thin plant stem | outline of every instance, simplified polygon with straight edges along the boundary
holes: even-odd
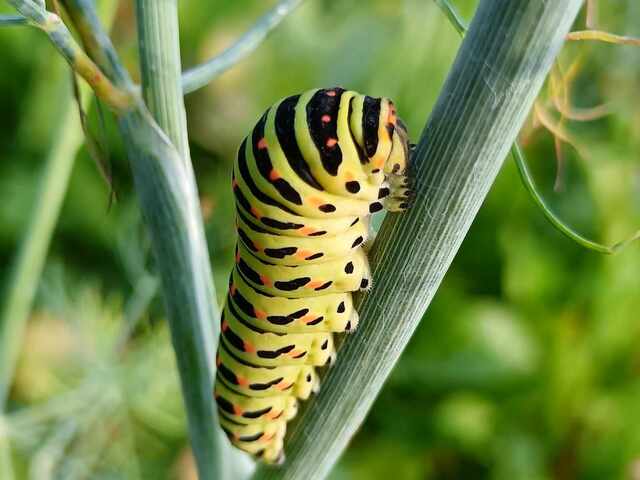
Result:
[[[251,28],[235,43],[220,54],[205,62],[184,72],[182,82],[184,93],[190,93],[205,86],[218,76],[251,54],[283,20],[305,1],[303,0],[281,0],[277,5],[258,20],[255,25]]]
[[[213,402],[212,388],[215,369],[214,353],[219,324],[219,312],[216,303],[196,186],[186,148],[181,152],[172,144],[171,137],[179,144],[182,133],[176,130],[163,131],[141,100],[137,100],[132,109],[119,115],[119,125],[129,157],[143,216],[148,229],[161,282],[189,423],[191,442],[201,478],[222,478],[222,444],[216,428],[217,418]],[[165,105],[177,112],[182,108],[174,102],[182,101],[182,91],[176,67],[180,63],[177,54],[177,17],[160,20],[157,15],[176,15],[175,1],[138,4],[138,23],[145,26],[141,31],[141,57],[144,65],[155,65],[170,62],[168,74],[173,76],[159,78],[157,84],[150,74],[148,89],[163,88],[169,100],[156,102],[153,108],[160,109]],[[96,16],[91,0],[65,0],[66,7],[91,57],[119,87],[135,92],[135,88]],[[184,129],[185,125],[179,119],[164,127]],[[158,45],[152,44],[154,35],[159,35],[163,42]],[[146,98],[158,97],[147,90]],[[157,118],[162,121],[163,115],[156,111]],[[165,54],[175,57],[161,58]],[[161,31],[167,27],[173,31]]]
[[[149,232],[162,287],[189,422],[191,441],[200,473],[202,478],[221,478],[222,463],[216,413],[213,403],[213,377],[215,369],[214,358],[216,331],[219,327],[219,313],[216,303],[197,190],[184,142],[180,145],[182,152],[171,141],[178,139],[176,130],[163,131],[145,105],[103,28],[91,0],[64,0],[65,7],[89,55],[85,55],[89,63],[104,72],[104,77],[130,100],[125,109],[116,109],[120,131],[129,157],[144,219]],[[165,36],[166,43],[155,45],[141,45],[142,57],[168,45],[175,56],[177,49],[171,46],[171,39],[177,44],[177,16],[174,32],[158,32],[162,35],[176,35],[173,39]],[[176,90],[182,103],[182,90],[179,73],[172,89],[167,82],[153,85],[153,76],[149,76],[149,88],[168,88],[163,94],[170,96],[174,102]],[[176,12],[175,7],[162,2],[152,2],[145,5],[150,9],[165,9],[165,13]],[[146,20],[154,18],[143,13],[138,21],[154,29]],[[173,124],[175,128],[186,128],[179,117]],[[29,0],[10,0],[21,5]],[[160,58],[159,50],[150,57]],[[170,60],[179,65],[179,57]],[[162,108],[162,103],[157,103],[154,108]],[[69,33],[65,26],[61,31]],[[161,122],[162,115],[156,115]]]
[[[525,187],[533,200],[543,213],[548,221],[559,231],[567,237],[585,248],[604,254],[614,254],[618,252],[629,244],[640,239],[640,230],[628,238],[624,240],[609,246],[596,242],[585,237],[570,227],[555,215],[538,191],[537,187],[529,169],[523,152],[519,145],[515,143],[512,148],[511,153],[517,166],[519,174]]]
[[[195,183],[189,151],[186,118],[181,81],[181,65],[179,45],[178,9],[177,0],[137,0],[136,4],[143,90],[143,94],[151,114],[176,148],[182,160],[175,168],[182,168],[190,194],[182,200],[187,202],[192,216],[199,218],[193,232],[196,237],[189,247],[197,252],[202,263],[190,266],[200,281],[201,288],[189,294],[206,296],[198,299],[198,304],[205,306],[209,311],[199,313],[195,329],[178,314],[169,318],[186,407],[192,446],[200,478],[222,478],[224,457],[217,433],[217,413],[213,406],[213,350],[215,343],[211,322],[219,314],[213,305],[215,298]],[[164,274],[165,299],[176,297],[174,281],[167,282],[175,265],[163,264],[163,247],[154,242],[156,260]],[[134,165],[134,174],[139,191],[147,188],[148,178],[140,176],[141,171]],[[186,342],[199,344],[202,355],[196,356],[183,351]],[[157,235],[169,225],[150,220],[152,234]],[[155,213],[149,212],[156,206],[147,204],[142,196],[143,207],[148,220]],[[160,161],[172,161],[169,157]]]
[[[131,95],[117,88],[102,72],[77,43],[59,16],[44,9],[44,7],[30,0],[8,0],[31,24],[46,33],[53,44],[69,64],[74,71],[87,82],[98,97],[116,111],[125,111],[132,105]]]
[[[142,77],[142,92],[146,105],[158,124],[168,136],[184,160],[185,165],[191,171],[191,163],[187,131],[186,113],[182,96],[181,73],[181,59],[179,45],[177,0],[136,0],[136,11],[138,23],[138,39],[140,58],[140,69]]]
[[[25,17],[18,15],[0,15],[0,27],[9,26],[22,26],[29,25],[28,21]]]
[[[462,37],[464,36],[467,30],[466,22],[463,19],[459,13],[451,3],[447,0],[433,0],[436,4],[443,12],[448,19],[450,23],[454,28],[460,35]]]
[[[45,164],[40,187],[29,225],[26,231],[8,283],[6,299],[0,314],[0,411],[4,410],[22,341],[24,330],[44,265],[51,240],[60,212],[77,152],[85,140],[78,113],[77,100],[72,97],[70,86],[64,85],[68,97],[60,117],[59,128]],[[112,22],[118,2],[111,2],[101,13],[109,26]],[[84,110],[88,107],[91,91],[83,86],[80,93],[80,101]]]
[[[84,140],[84,136],[78,113],[76,102],[80,101],[85,110],[88,105],[91,91],[83,86],[80,90],[80,99],[74,99],[69,88],[56,136],[45,164],[40,187],[29,225],[26,231],[8,282],[6,300],[0,313],[0,423],[2,421],[24,333],[51,240],[60,212],[77,152]],[[9,480],[14,478],[10,452],[10,440],[4,429],[0,428],[0,478]],[[111,25],[118,2],[111,2],[101,12],[108,25]]]

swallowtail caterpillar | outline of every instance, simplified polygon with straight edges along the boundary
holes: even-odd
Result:
[[[221,426],[235,446],[269,463],[283,461],[283,441],[287,422],[296,416],[298,401],[306,399],[320,388],[316,368],[333,363],[335,356],[333,333],[354,331],[359,317],[353,306],[351,292],[369,288],[371,281],[369,266],[363,245],[369,237],[369,215],[384,208],[393,213],[407,209],[410,195],[406,173],[409,164],[410,150],[406,128],[397,116],[394,104],[388,98],[374,98],[340,88],[313,90],[285,98],[267,110],[241,144],[233,168],[232,186],[236,204],[237,240],[235,261],[221,322],[221,337],[217,355],[215,394]]]

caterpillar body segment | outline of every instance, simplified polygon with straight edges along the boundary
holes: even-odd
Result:
[[[396,115],[395,105],[387,98],[375,98],[337,88],[312,90],[283,99],[265,112],[239,148],[233,170],[232,185],[236,203],[236,224],[238,235],[235,263],[229,282],[229,290],[221,320],[221,337],[218,350],[215,395],[222,427],[235,446],[270,463],[283,461],[283,443],[287,421],[296,415],[299,400],[305,400],[321,386],[315,367],[331,365],[336,357],[332,333],[353,331],[358,324],[358,315],[353,306],[352,292],[371,287],[371,273],[363,245],[369,240],[369,215],[380,210],[403,211],[410,205],[411,193],[406,174],[411,154],[406,129]]]
[[[322,366],[328,364],[333,354],[333,338],[331,333],[301,334],[290,334],[274,333],[258,329],[245,322],[234,313],[232,305],[228,303],[223,310],[221,339],[232,354],[241,361],[247,362],[253,365],[267,366],[290,365],[303,365]]]
[[[262,199],[253,198],[250,204],[248,200],[252,195],[242,180],[238,181],[234,172],[232,184],[236,201],[237,216],[243,218],[257,229],[261,229],[278,235],[304,237],[328,237],[346,231],[358,218],[358,216],[317,218],[307,218],[298,216],[287,207],[283,208],[265,203]]]
[[[294,298],[320,296],[329,293],[341,293],[355,291],[361,288],[365,289],[370,283],[370,273],[368,261],[366,255],[362,249],[357,247],[348,255],[340,259],[328,260],[321,263],[303,264],[295,266],[285,266],[266,263],[255,257],[240,241],[237,246],[236,261],[238,270],[249,284],[263,292],[276,296],[286,293],[288,298]]]
[[[286,209],[287,213],[299,216],[322,219],[343,216],[360,216],[368,213],[369,202],[360,200],[348,199],[325,192],[321,195],[317,195],[317,190],[303,182],[295,189],[284,179],[295,173],[287,163],[283,152],[275,139],[266,136],[263,149],[251,148],[245,139],[245,154],[239,153],[238,158],[239,167],[236,175],[240,184],[250,190],[252,195],[255,191],[263,192],[264,197],[260,198],[264,204],[270,205],[265,209],[266,213],[273,212],[273,208]],[[258,167],[267,155],[270,161],[266,167]],[[278,198],[270,203],[268,199]],[[246,170],[242,167],[248,163]],[[247,175],[251,175],[251,179],[247,179]]]
[[[234,269],[231,280],[227,304],[232,304],[240,317],[246,322],[256,327],[278,333],[301,333],[340,332],[349,331],[356,328],[358,321],[358,315],[353,306],[351,293],[327,294],[320,297],[294,298],[268,296],[259,292],[246,283],[238,271]]]
[[[370,202],[378,199],[379,187],[379,180],[372,177],[362,168],[362,162],[367,160],[362,149],[362,135],[359,142],[354,136],[349,123],[349,117],[354,116],[353,103],[363,98],[354,92],[344,92],[341,97],[335,131],[342,153],[342,165],[335,176],[324,168],[321,158],[323,145],[318,146],[308,127],[308,121],[325,123],[330,124],[332,119],[330,115],[312,110],[308,112],[304,106],[317,95],[322,98],[323,92],[319,90],[311,90],[301,96],[296,112],[296,139],[304,157],[310,159],[309,163],[313,174],[328,192],[338,195],[344,195],[346,188],[352,198],[363,199]],[[334,97],[325,96],[325,101],[331,101]]]
[[[294,386],[292,392],[297,399],[307,399],[311,393],[319,388],[319,380],[313,366],[282,365],[271,368],[265,368],[255,367],[242,362],[236,358],[225,348],[221,348],[218,355],[217,362],[222,379],[236,391],[243,395],[250,397],[273,397],[280,396],[285,388],[290,385]]]
[[[240,217],[237,217],[237,230],[239,238],[245,248],[251,250],[252,255],[265,262],[274,264],[292,266],[314,264],[343,258],[353,253],[354,247],[367,240],[369,233],[368,219],[363,217],[345,231],[332,236],[332,242],[321,242],[312,237],[288,237],[284,239],[282,235],[277,235],[270,232],[253,230],[252,225]]]

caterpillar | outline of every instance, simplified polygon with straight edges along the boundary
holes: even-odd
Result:
[[[412,147],[409,143],[406,127],[397,116],[394,104],[388,98],[375,98],[336,87],[312,90],[282,99],[263,114],[251,132],[241,143],[233,166],[232,185],[236,210],[236,227],[238,238],[235,249],[235,265],[230,276],[228,292],[221,317],[221,335],[216,359],[217,369],[214,396],[217,403],[220,424],[233,445],[268,463],[278,463],[284,460],[283,443],[287,422],[297,414],[298,400],[304,400],[319,389],[319,378],[315,368],[332,364],[336,357],[332,333],[353,331],[359,323],[350,292],[370,289],[371,275],[364,246],[369,238],[369,215],[384,208],[393,212],[404,211],[409,205],[411,194],[407,172]]]

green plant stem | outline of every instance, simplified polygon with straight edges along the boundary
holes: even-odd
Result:
[[[305,0],[281,0],[277,5],[258,20],[255,25],[251,28],[235,43],[220,54],[205,62],[184,72],[182,81],[184,93],[190,93],[206,85],[218,76],[252,53],[281,22]]]
[[[120,128],[130,158],[137,190],[145,220],[151,234],[151,239],[161,278],[179,367],[183,381],[184,395],[189,417],[197,419],[195,425],[200,433],[191,433],[194,452],[202,458],[201,464],[219,468],[222,461],[213,462],[216,450],[213,436],[217,434],[216,414],[212,407],[212,380],[216,364],[205,359],[212,357],[215,341],[208,339],[219,333],[219,316],[209,275],[202,274],[210,268],[202,231],[202,223],[194,181],[189,169],[181,168],[184,161],[141,102],[136,102],[131,110],[121,115],[119,120]],[[119,88],[135,93],[135,87],[123,67],[108,37],[101,28],[90,0],[63,0],[84,45],[93,60]],[[248,467],[245,462],[240,470],[246,472]],[[237,469],[230,475],[241,475]],[[214,335],[207,333],[212,328]]]
[[[574,31],[569,33],[566,40],[577,41],[596,41],[620,45],[640,46],[640,38],[619,35],[604,31],[598,30],[584,30],[580,31]]]
[[[93,0],[59,0],[64,4],[76,30],[80,36],[87,53],[113,83],[137,100],[137,88],[133,83],[126,69],[121,62],[107,32],[102,26],[97,14]],[[141,108],[139,101],[133,107]]]
[[[339,353],[336,365],[328,372],[319,395],[307,403],[296,422],[292,424],[286,445],[287,459],[282,467],[260,467],[254,479],[318,479],[325,478],[364,419],[384,382],[423,316],[497,174],[548,72],[581,5],[581,0],[550,2],[543,0],[482,0],[434,109],[420,139],[413,161],[416,180],[416,200],[411,209],[403,215],[387,215],[371,252],[374,283],[372,291],[359,303],[360,329],[348,337]]]
[[[437,6],[441,9],[448,19],[451,24],[461,36],[464,36],[467,30],[466,22],[462,18],[454,7],[448,0],[434,0]]]
[[[177,0],[136,0],[136,9],[138,24],[138,38],[140,54],[140,69],[142,77],[142,90],[146,105],[158,124],[168,136],[184,160],[185,165],[190,169],[191,165],[187,131],[186,114],[182,97],[181,72],[181,60],[179,44]]]
[[[41,29],[49,38],[51,42],[76,73],[88,83],[99,98],[116,111],[124,111],[130,108],[133,99],[132,95],[116,87],[102,72],[77,43],[62,20],[55,14],[46,10],[43,4],[38,4],[31,0],[8,0],[11,5],[28,20],[29,24]]]
[[[213,324],[218,318],[210,266],[189,151],[181,78],[177,0],[137,0],[136,4],[143,90],[147,105],[155,119],[176,148],[181,158],[180,165],[173,165],[174,170],[182,170],[184,193],[182,199],[184,211],[192,221],[190,236],[184,238],[190,243],[180,245],[180,251],[174,251],[172,243],[180,234],[174,230],[177,225],[174,218],[163,219],[157,215],[157,193],[165,186],[150,181],[158,170],[150,163],[175,161],[175,157],[155,159],[138,153],[131,154],[133,171],[145,216],[152,235],[152,240],[163,282],[165,298],[169,312],[169,321],[187,410],[191,440],[200,478],[222,478],[223,457],[217,434],[217,416],[213,404],[213,376],[215,339],[213,335]],[[194,285],[176,276],[176,262],[189,261],[181,265],[194,276]],[[191,300],[198,309],[184,316],[184,300]],[[184,258],[184,253],[193,252],[188,258]]]
[[[0,27],[7,26],[24,26],[29,24],[28,20],[24,17],[19,15],[0,15]]]
[[[77,45],[60,19],[29,0],[10,0],[22,13],[44,30],[72,67],[78,71],[104,73],[99,84],[88,82],[95,88],[107,84],[128,99],[127,108],[117,109],[120,127],[130,159],[143,214],[149,230],[164,293],[189,421],[193,448],[202,478],[222,478],[216,416],[212,395],[215,337],[213,330],[218,328],[219,319],[195,182],[188,160],[188,150],[185,133],[181,154],[157,124],[138,95],[136,90],[98,19],[93,2],[86,0],[67,0],[65,4],[91,58]],[[167,81],[161,85],[168,90],[158,95],[168,95],[183,101],[179,70],[172,89]],[[177,139],[176,132],[186,126],[178,119],[168,133]],[[164,43],[149,48],[166,48]],[[156,102],[157,113],[164,105]],[[143,48],[142,55],[148,54],[151,50]],[[179,65],[179,57],[172,60]],[[149,66],[155,60],[150,57]]]
[[[526,159],[522,150],[518,143],[514,143],[511,152],[512,157],[513,157],[523,184],[529,193],[531,198],[543,213],[546,219],[559,231],[567,237],[585,248],[604,254],[614,254],[618,252],[629,244],[640,239],[640,231],[636,232],[629,238],[611,245],[605,245],[591,240],[585,237],[570,227],[557,216],[546,203],[544,199],[538,191],[536,184],[527,165]]]
[[[136,89],[99,21],[91,0],[63,0],[68,12],[90,56],[113,83],[133,96],[134,102],[130,109],[119,114],[119,125],[129,157],[143,216],[148,229],[161,282],[189,423],[191,441],[201,478],[222,478],[222,464],[216,414],[213,404],[213,388],[215,339],[219,328],[219,312],[216,304],[197,191],[188,156],[179,152],[136,94]],[[138,5],[139,21],[147,35],[161,35],[161,45],[146,44],[141,36],[141,56],[146,66],[170,62],[180,63],[177,53],[177,17],[171,31],[160,32],[150,23],[159,15],[174,15],[176,2],[169,0]],[[163,76],[156,85],[153,74],[144,74],[148,80],[146,97],[151,98],[167,95],[172,100],[155,102],[154,109],[169,108],[175,113],[182,109],[176,103],[182,96],[179,80]],[[161,60],[162,53],[154,50],[161,48],[174,52],[174,58]],[[173,129],[185,129],[179,119],[166,126]],[[183,134],[176,130],[166,132],[177,140]],[[148,93],[157,88],[164,88],[164,92]],[[148,17],[145,8],[157,12]],[[167,73],[175,72],[174,64]],[[165,11],[159,14],[156,8]]]

